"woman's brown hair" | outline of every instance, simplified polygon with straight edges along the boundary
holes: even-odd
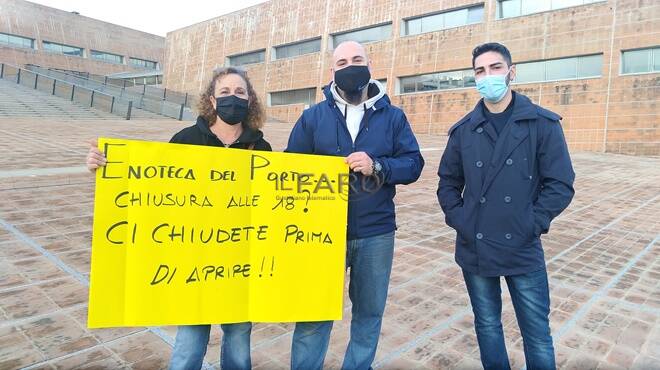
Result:
[[[214,70],[211,79],[206,86],[205,90],[201,93],[199,101],[197,103],[197,109],[200,115],[208,122],[209,126],[213,125],[217,118],[217,113],[210,101],[210,98],[214,97],[216,84],[223,77],[230,74],[236,74],[242,77],[246,83],[249,100],[247,119],[242,123],[244,127],[254,130],[260,129],[263,125],[265,120],[265,113],[260,101],[245,71],[234,67],[221,67]]]

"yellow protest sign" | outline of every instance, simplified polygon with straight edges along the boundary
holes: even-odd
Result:
[[[244,322],[283,322],[333,320],[341,319],[345,261],[348,182],[348,168],[343,158],[113,139],[99,139],[99,148],[107,157],[107,165],[97,170],[93,232],[88,327],[102,327],[204,324]]]

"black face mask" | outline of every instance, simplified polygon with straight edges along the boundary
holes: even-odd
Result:
[[[230,125],[234,125],[242,122],[247,118],[248,112],[248,100],[246,99],[240,98],[234,95],[219,97],[216,98],[216,113],[224,122]]]
[[[368,66],[358,65],[352,65],[336,71],[334,72],[334,80],[338,87],[344,92],[349,95],[359,94],[369,83],[371,77]]]

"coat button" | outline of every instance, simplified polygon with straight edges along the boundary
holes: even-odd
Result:
[[[510,233],[506,233],[508,234],[505,234],[505,238],[509,240],[513,237],[512,236]]]
[[[506,160],[506,164],[510,166],[511,165],[513,164],[513,160],[510,158]]]
[[[512,199],[510,196],[505,196],[504,198],[504,202],[506,203],[510,203]]]
[[[478,127],[480,128],[477,128],[476,132],[478,133],[482,133],[484,129],[482,127]]]
[[[477,233],[476,236],[477,239],[481,240],[483,238],[483,234],[481,233]]]
[[[482,204],[486,202],[486,198],[485,197],[481,197],[479,201],[480,201],[481,205]]]
[[[482,161],[478,161],[475,163],[476,167],[480,168],[483,167],[483,163]]]

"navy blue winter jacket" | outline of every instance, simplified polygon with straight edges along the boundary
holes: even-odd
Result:
[[[351,185],[349,195],[347,235],[348,240],[376,236],[396,230],[394,199],[396,184],[410,184],[418,179],[425,164],[417,142],[406,117],[402,110],[390,104],[389,98],[381,92],[378,83],[371,83],[368,92],[369,97],[381,95],[371,108],[366,110],[354,143],[351,137],[344,116],[337,106],[329,85],[324,88],[325,100],[305,110],[295,125],[290,135],[286,151],[291,152],[345,157],[355,152],[365,152],[373,159],[377,159],[382,165],[382,170],[378,178],[364,176],[360,173],[351,173]]]

